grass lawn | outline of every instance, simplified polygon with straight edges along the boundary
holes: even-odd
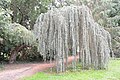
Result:
[[[22,79],[25,80],[120,80],[120,60],[110,60],[109,67],[107,70],[79,70],[75,72],[70,71],[63,73],[58,74],[54,73],[50,74],[50,73],[41,72],[34,75],[30,77],[26,77]]]

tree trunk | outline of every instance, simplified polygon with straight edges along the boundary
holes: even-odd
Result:
[[[25,47],[27,46],[25,45],[22,45],[18,46],[11,50],[11,54],[9,59],[9,63],[14,63],[16,61],[16,57],[17,57],[19,51]]]

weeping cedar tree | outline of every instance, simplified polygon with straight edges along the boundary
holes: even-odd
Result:
[[[67,6],[57,9],[53,9],[47,12],[48,13],[41,14],[38,18],[34,27],[34,32],[38,41],[38,50],[40,53],[44,58],[44,60],[46,60],[46,56],[48,53],[49,51],[50,56],[53,56],[53,53],[56,61],[57,71],[57,72],[61,72],[65,71],[66,68],[67,70],[68,56],[70,54],[70,49],[72,53],[71,53],[74,57],[73,64],[73,70],[76,70],[76,59],[79,54],[79,61],[80,59],[81,61],[83,70],[84,69],[91,69],[89,68],[98,69],[106,69],[109,60],[110,52],[112,52],[111,45],[111,37],[109,33],[102,27],[97,24],[93,19],[91,12],[86,6],[82,5],[83,6]],[[80,53],[78,54],[77,55],[77,51]]]

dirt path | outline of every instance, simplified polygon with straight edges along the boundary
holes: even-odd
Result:
[[[38,72],[40,72],[55,66],[55,62],[51,63],[39,63],[25,64],[12,65],[6,66],[6,70],[0,72],[0,80],[20,80],[20,78],[32,75]],[[68,61],[69,63],[73,61],[72,60],[75,58],[72,56],[68,58]]]

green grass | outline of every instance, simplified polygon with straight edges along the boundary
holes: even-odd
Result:
[[[0,71],[4,69],[4,65],[2,64],[0,64]]]
[[[26,77],[22,80],[120,80],[120,60],[111,60],[109,64],[109,68],[106,70],[81,70],[74,72],[70,71],[66,71],[68,72],[58,74],[54,73],[50,74],[50,73],[41,72],[34,75],[30,77]]]

